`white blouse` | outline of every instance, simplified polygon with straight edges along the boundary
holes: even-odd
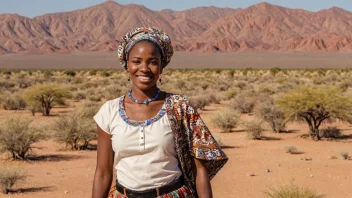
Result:
[[[112,147],[115,154],[115,167],[117,171],[117,179],[119,183],[129,189],[141,191],[159,187],[170,183],[181,176],[181,171],[178,165],[173,135],[169,121],[166,114],[165,103],[159,112],[154,118],[141,122],[131,120],[126,114],[123,103],[124,95],[123,97],[108,101],[101,107],[99,111],[94,117],[95,121],[102,130],[111,135]]]

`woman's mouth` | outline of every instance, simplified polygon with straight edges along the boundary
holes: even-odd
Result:
[[[149,82],[153,80],[153,77],[151,76],[147,76],[137,75],[137,79],[138,78],[140,82],[145,82],[143,83],[148,82]]]

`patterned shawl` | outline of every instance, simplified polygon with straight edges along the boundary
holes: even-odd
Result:
[[[203,163],[207,170],[211,180],[224,165],[228,159],[224,152],[223,152],[196,110],[191,106],[189,101],[185,97],[178,95],[172,95],[167,99],[166,107],[167,115],[170,121],[175,140],[175,146],[178,158],[185,182],[195,196],[197,197],[195,181],[195,177],[192,171],[192,157],[202,160]]]

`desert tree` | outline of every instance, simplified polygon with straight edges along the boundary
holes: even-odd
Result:
[[[22,160],[26,159],[28,152],[31,151],[33,144],[42,140],[46,138],[41,129],[39,128],[30,127],[31,119],[26,117],[10,116],[0,120],[0,152],[10,152],[12,156],[12,159],[17,160]]]
[[[319,127],[320,127],[322,123],[328,119],[337,119],[343,121],[352,122],[352,102],[350,98],[346,96],[344,96],[342,90],[336,87],[322,86],[301,86],[297,88],[292,90],[278,99],[277,103],[284,112],[287,117],[293,119],[303,119],[309,126],[309,134],[313,139],[318,140],[320,139]]]
[[[53,107],[54,104],[60,102],[64,101],[64,99],[70,97],[70,91],[63,86],[64,85],[57,84],[51,83],[53,84],[44,84],[36,85],[27,89],[24,93],[24,97],[27,103],[31,103],[38,102],[40,103],[43,109],[43,115],[47,116],[50,115],[50,111]]]

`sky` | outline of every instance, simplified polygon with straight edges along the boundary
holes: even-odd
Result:
[[[78,9],[82,9],[87,7],[105,2],[107,0],[0,0],[0,14],[9,13],[15,13],[23,16],[32,17],[49,13],[70,11]],[[229,7],[230,8],[245,8],[264,1],[258,0],[117,0],[115,1],[123,5],[133,3],[143,5],[153,10],[171,9],[179,11],[195,7],[204,6]],[[302,8],[311,11],[317,11],[323,9],[327,9],[331,7],[336,6],[347,10],[352,11],[352,0],[268,0],[265,2],[290,8]]]

